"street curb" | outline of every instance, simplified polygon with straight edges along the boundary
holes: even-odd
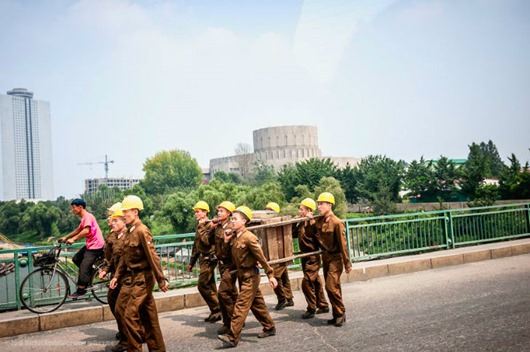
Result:
[[[340,281],[344,283],[369,280],[392,275],[396,275],[440,268],[454,265],[458,265],[525,254],[530,253],[530,238],[518,240],[482,245],[401,257],[365,262],[355,262],[350,273],[343,273]],[[69,308],[46,314],[37,315],[28,311],[5,312],[0,314],[0,338],[42,331],[106,321],[114,319],[108,306],[93,306],[70,309]],[[155,293],[158,312],[165,312],[204,306],[205,302],[195,288],[186,288],[167,293]],[[302,271],[290,271],[290,277],[292,291],[297,291],[301,289]],[[274,293],[265,278],[259,286],[264,295],[270,295]]]

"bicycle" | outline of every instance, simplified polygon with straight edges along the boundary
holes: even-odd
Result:
[[[60,242],[47,253],[31,253],[33,260],[34,266],[39,267],[28,274],[26,278],[21,283],[19,291],[21,301],[24,307],[33,312],[39,314],[53,312],[62,306],[70,293],[70,282],[75,283],[76,279],[73,275],[69,273],[71,270],[66,263],[60,260],[59,256],[63,247],[64,243]],[[99,258],[93,265],[93,273],[91,282],[87,288],[88,297],[84,300],[90,300],[92,295],[98,301],[107,305],[107,295],[110,279],[109,273],[102,281],[99,277],[99,270],[103,264],[103,258]]]

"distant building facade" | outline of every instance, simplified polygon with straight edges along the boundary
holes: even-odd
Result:
[[[280,126],[264,128],[253,131],[253,152],[248,154],[223,157],[210,160],[209,170],[212,176],[219,171],[241,174],[244,168],[249,164],[253,165],[257,161],[261,162],[266,165],[273,166],[276,171],[280,170],[282,166],[291,164],[312,158],[318,158],[323,159],[328,158],[335,162],[339,167],[344,167],[348,163],[352,166],[356,165],[360,162],[360,158],[346,157],[322,157],[318,142],[318,128],[314,126],[298,125],[292,126]]]
[[[1,147],[0,160],[1,167],[0,178],[0,200],[54,200],[53,177],[53,168],[51,136],[50,106],[49,102],[33,99],[33,93],[23,88],[16,88],[0,96],[0,143]]]
[[[124,190],[129,189],[140,183],[141,179],[119,178],[97,178],[95,179],[85,179],[85,191],[87,194],[91,194],[97,191],[100,185],[105,185],[109,188],[114,188],[116,187],[123,191]]]

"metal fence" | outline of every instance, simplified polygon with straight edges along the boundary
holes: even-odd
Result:
[[[437,250],[454,248],[461,246],[513,239],[530,236],[530,203],[520,204],[415,213],[374,217],[364,217],[345,220],[347,232],[347,240],[350,256],[353,261],[365,260]],[[198,277],[197,267],[191,273],[187,271],[193,244],[194,233],[174,235],[154,236],[155,247],[160,257],[165,274],[173,287],[184,287],[195,283]],[[0,277],[0,310],[21,308],[18,290],[21,282],[27,274],[33,270],[32,256],[27,254],[36,251],[50,250],[53,246],[47,246],[10,250],[1,250],[0,255],[4,258],[0,262],[15,263],[15,271],[9,275]],[[69,248],[69,252],[61,252],[67,261],[82,244],[76,244]],[[289,269],[300,269],[300,263],[298,259]],[[294,240],[295,250],[299,247]]]
[[[441,249],[449,249],[461,246],[526,237],[530,235],[530,203],[509,205],[414,213],[375,217],[364,217],[346,220],[348,246],[352,260],[372,259],[414,253],[418,253]]]

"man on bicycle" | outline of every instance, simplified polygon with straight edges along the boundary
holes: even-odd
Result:
[[[103,256],[104,239],[99,226],[94,216],[86,210],[86,203],[83,199],[77,198],[71,202],[72,213],[81,218],[80,224],[77,229],[60,239],[67,244],[71,244],[84,237],[87,244],[75,254],[72,260],[79,268],[79,272],[76,292],[69,295],[69,298],[78,299],[86,294],[86,288],[90,283],[93,272],[92,266],[97,259]]]

